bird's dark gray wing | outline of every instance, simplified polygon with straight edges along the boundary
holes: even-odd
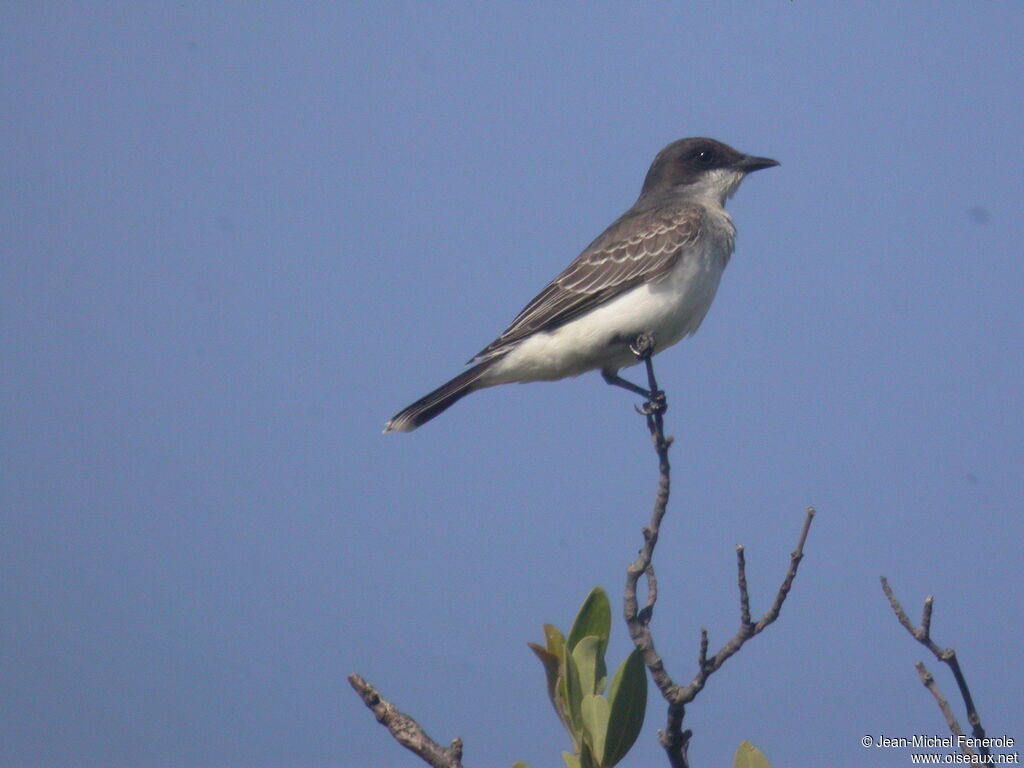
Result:
[[[552,330],[640,284],[660,279],[669,273],[685,249],[699,237],[703,223],[702,210],[696,205],[678,204],[639,211],[629,211],[611,225],[523,309],[503,334],[473,358],[473,362],[499,354],[515,343],[537,332]]]

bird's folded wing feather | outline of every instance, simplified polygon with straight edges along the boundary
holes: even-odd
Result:
[[[603,233],[523,309],[503,334],[473,358],[472,362],[493,357],[527,336],[559,327],[591,309],[642,283],[657,280],[669,273],[685,249],[698,238],[703,221],[699,207],[684,204],[626,213]]]

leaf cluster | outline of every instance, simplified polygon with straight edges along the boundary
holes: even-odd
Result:
[[[618,763],[632,747],[643,725],[647,696],[646,673],[641,653],[635,649],[619,666],[608,689],[605,657],[611,626],[611,612],[607,593],[596,586],[584,601],[567,638],[554,625],[544,624],[546,645],[528,644],[544,666],[549,698],[555,711],[570,737],[574,751],[562,753],[568,768],[610,768]],[[525,768],[524,764],[516,763],[517,768]]]

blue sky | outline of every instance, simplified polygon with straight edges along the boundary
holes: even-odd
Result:
[[[895,622],[877,584],[885,573],[915,618],[926,594],[936,595],[935,638],[957,648],[989,734],[1024,738],[1022,514],[1024,510],[1024,317],[1021,4],[992,2],[818,3],[798,2],[586,4],[4,4],[0,53],[0,257],[0,502],[0,766],[413,766],[350,691],[344,676],[359,671],[442,741],[463,737],[467,764],[558,766],[567,741],[545,698],[542,670],[526,646],[548,621],[566,627],[590,587],[603,584],[616,604],[654,494],[655,461],[632,397],[589,377],[479,392],[413,435],[381,435],[386,418],[450,376],[635,198],[651,158],[671,139],[708,135],[783,164],[750,178],[730,205],[740,237],[714,306],[699,333],[657,359],[673,435],[674,493],[656,559],[661,589],[654,632],[671,674],[691,677],[701,625],[719,645],[737,628],[733,546],[745,543],[754,610],[764,610],[783,574],[807,504],[819,509],[799,579],[779,621],[728,663],[688,711],[694,765],[724,765],[740,740],[751,739],[779,766],[906,766],[907,750],[863,750],[862,735],[944,734],[943,720],[912,666],[924,653]],[[655,732],[665,712],[652,690],[648,724],[626,765],[660,764]],[[620,624],[609,653],[617,662],[630,646]],[[930,664],[948,696],[955,693],[949,674]]]

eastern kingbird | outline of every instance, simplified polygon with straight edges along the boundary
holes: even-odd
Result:
[[[469,362],[473,366],[395,415],[385,426],[385,432],[414,430],[475,390],[506,383],[557,380],[600,368],[606,382],[645,392],[617,375],[619,369],[639,362],[630,345],[643,333],[652,336],[657,353],[696,331],[709,309],[734,247],[735,225],[723,206],[748,173],[778,165],[775,160],[747,155],[709,138],[688,138],[673,142],[657,154],[646,176],[639,199],[524,308],[502,334]]]

